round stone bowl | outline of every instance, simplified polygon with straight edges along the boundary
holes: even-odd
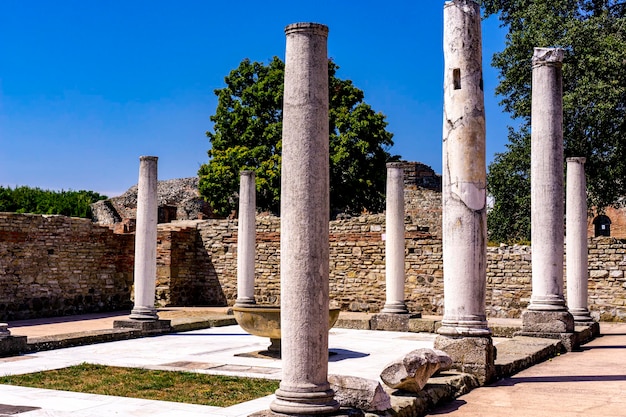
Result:
[[[280,322],[280,306],[262,305],[252,305],[250,306],[233,306],[232,311],[237,322],[242,329],[251,334],[262,337],[270,337],[272,345],[267,349],[273,351],[280,350],[280,341],[281,337]],[[340,311],[340,308],[331,308],[329,311],[329,329],[333,327],[338,319]]]

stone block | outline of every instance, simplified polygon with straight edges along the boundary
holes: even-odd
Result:
[[[574,331],[574,318],[568,311],[539,311],[527,310],[522,313],[522,331],[526,333],[528,332],[549,333],[570,333]]]
[[[329,375],[328,380],[335,393],[335,399],[339,402],[342,407],[352,407],[371,412],[377,412],[391,409],[391,403],[389,394],[383,390],[381,384],[377,381],[353,376],[333,375]]]
[[[113,327],[117,329],[122,328],[126,328],[139,330],[145,334],[152,334],[167,333],[171,331],[171,320],[135,320],[130,319],[126,320],[114,320]]]
[[[450,369],[453,363],[449,355],[442,351],[422,348],[412,351],[390,363],[383,370],[380,376],[384,383],[391,388],[404,390],[417,393],[423,389],[430,377],[439,371]]]
[[[410,319],[420,317],[416,314],[401,314],[379,313],[373,315],[370,321],[371,330],[397,331],[404,332],[409,332],[409,323]]]
[[[491,337],[456,337],[439,335],[435,340],[434,347],[447,353],[452,359],[453,363],[452,367],[462,372],[470,373],[477,377],[481,385],[490,382],[495,376],[495,367],[496,349],[493,344]]]
[[[26,352],[27,346],[27,336],[12,336],[10,335],[0,338],[0,357],[13,356]]]

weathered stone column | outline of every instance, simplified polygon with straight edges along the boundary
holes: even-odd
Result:
[[[455,367],[474,373],[484,382],[492,378],[494,371],[494,351],[485,311],[486,271],[486,175],[485,152],[485,119],[482,68],[481,25],[480,9],[478,3],[472,0],[455,0],[444,3],[444,116],[442,197],[443,223],[442,235],[444,280],[444,315],[435,346],[449,353],[455,363]]]
[[[563,150],[562,71],[563,50],[558,48],[535,48],[532,60],[531,159],[531,232],[532,254],[532,296],[527,310],[522,314],[523,324],[523,332],[544,336],[549,334],[570,333],[574,330],[573,317],[567,311],[563,294],[564,226]]]
[[[404,295],[405,283],[405,241],[404,210],[404,171],[401,163],[387,163],[386,200],[386,232],[385,251],[386,273],[386,302],[381,313],[404,314],[408,313]]]
[[[281,323],[283,377],[270,408],[273,412],[297,415],[323,414],[335,411],[340,407],[328,382],[329,257],[329,154],[327,26],[313,23],[297,23],[285,27],[286,41],[282,149],[281,186]]]
[[[582,157],[567,158],[566,205],[566,252],[567,296],[567,303],[569,311],[574,318],[575,322],[591,322],[592,318],[588,309],[588,260],[586,184],[584,166],[586,159]]]
[[[158,157],[152,156],[140,156],[140,163],[137,203],[135,246],[134,281],[134,306],[128,318],[138,320],[157,320],[158,316],[155,307],[156,275],[156,256],[158,212],[157,195],[157,165]]]
[[[254,171],[244,170],[240,174],[239,210],[238,223],[237,270],[237,277],[238,295],[234,306],[255,305],[254,289],[255,281],[255,255],[256,233],[256,208],[255,175]]]

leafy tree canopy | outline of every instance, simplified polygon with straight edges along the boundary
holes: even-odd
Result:
[[[43,214],[57,214],[74,217],[90,218],[92,214],[90,205],[99,200],[107,199],[107,197],[92,191],[57,191],[43,190],[39,188],[32,188],[25,186],[20,186],[13,189],[0,187],[0,212],[9,212]]]
[[[530,137],[531,93],[531,60],[534,47],[562,47],[565,51],[563,70],[564,142],[565,156],[583,156],[587,158],[586,168],[589,205],[600,209],[619,204],[621,197],[626,196],[626,70],[626,2],[607,0],[562,0],[558,1],[538,0],[482,0],[486,16],[497,14],[503,25],[509,28],[505,49],[493,56],[492,65],[500,71],[500,82],[495,92],[501,96],[505,110],[521,122],[517,130],[510,129],[508,149],[497,156],[489,167],[488,182],[489,191],[495,200],[488,221],[491,240],[530,239]]]
[[[257,208],[278,214],[279,209],[284,63],[275,56],[267,65],[246,59],[225,78],[226,87],[214,91],[219,100],[216,112],[210,119],[214,124],[213,132],[206,132],[212,146],[208,152],[209,162],[199,167],[200,192],[218,215],[226,216],[236,209],[236,200],[239,187],[239,172],[247,168],[256,172]],[[393,145],[392,136],[386,129],[387,123],[383,114],[377,113],[363,101],[364,93],[353,85],[351,81],[338,79],[335,74],[339,67],[329,60],[330,201],[333,212],[359,213],[363,210],[377,212],[383,209],[384,199],[386,163],[399,158],[389,154],[388,149]]]

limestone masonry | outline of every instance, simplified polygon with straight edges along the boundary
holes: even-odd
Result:
[[[7,213],[0,214],[0,320],[9,321],[31,317],[42,317],[124,309],[130,309],[133,278],[134,233],[116,234],[111,227],[94,224],[87,219]],[[237,297],[237,220],[208,219],[159,224],[157,252],[157,306],[232,305]],[[330,221],[330,300],[345,310],[379,312],[385,304],[385,246],[381,236],[385,231],[385,216],[380,214]],[[424,314],[443,314],[443,279],[440,229],[441,193],[427,189],[408,187],[405,191],[406,261],[405,297],[409,311],[420,311]],[[531,251],[529,246],[502,246],[487,248],[487,275],[486,312],[488,317],[519,317],[528,305],[531,293]],[[626,321],[626,242],[612,238],[589,238],[589,311],[602,320]],[[275,216],[257,216],[255,300],[259,303],[278,304],[280,295],[279,270],[280,221]],[[429,223],[420,221],[429,214]]]
[[[63,217],[0,213],[0,319],[9,321],[30,317],[42,317],[131,308],[134,234],[113,234],[112,229],[94,224],[88,220]],[[161,224],[158,228],[157,269],[157,305],[232,305],[236,298],[236,278],[237,220],[211,220]],[[379,312],[385,303],[384,234],[384,215],[371,215],[330,222],[330,299],[345,310]],[[500,246],[487,249],[487,317],[519,317],[528,304],[531,292],[531,251],[529,246]],[[409,311],[421,311],[426,314],[443,314],[443,282],[441,241],[439,237],[419,230],[418,226],[407,223],[406,244],[406,277],[405,292]],[[593,316],[606,320],[626,321],[626,243],[612,238],[594,238],[589,240],[589,308]],[[257,217],[256,285],[255,296],[257,303],[277,304],[280,296],[279,269],[279,218]]]

